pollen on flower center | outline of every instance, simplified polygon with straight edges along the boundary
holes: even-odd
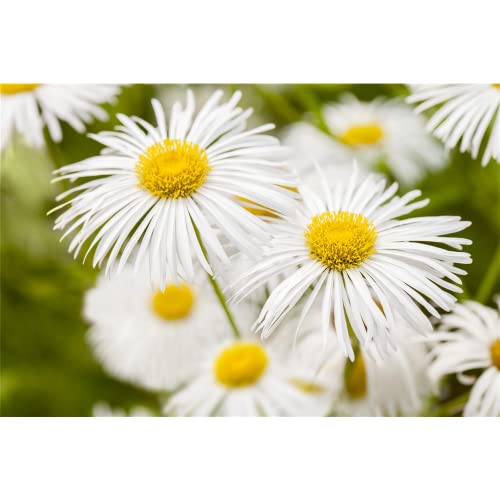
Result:
[[[152,302],[153,309],[156,314],[163,319],[168,320],[176,320],[184,318],[188,316],[192,309],[194,301],[194,294],[188,285],[184,284],[179,286],[172,284],[166,287],[164,291],[159,290],[155,292]]]
[[[324,212],[313,217],[305,232],[305,238],[310,250],[310,256],[318,260],[327,267],[336,271],[342,271],[360,266],[363,261],[373,253],[377,235],[375,227],[369,222],[367,218],[360,214],[342,211],[335,212]]]
[[[4,94],[8,95],[26,92],[30,92],[39,86],[41,84],[0,84],[0,94]]]
[[[500,84],[498,83],[494,84],[492,84],[493,87],[500,90]]]
[[[165,139],[164,141],[153,144],[140,156],[135,168],[139,181],[139,185],[147,189],[151,194],[163,198],[171,198],[188,197],[203,184],[210,169],[206,151],[198,145],[182,140]]]
[[[497,340],[493,342],[490,348],[492,364],[500,370],[500,339],[497,339]]]
[[[362,354],[359,352],[352,364],[349,360],[346,364],[344,375],[344,383],[345,389],[349,397],[353,399],[363,398],[366,394],[367,388],[367,380],[365,363]]]
[[[369,124],[356,125],[349,128],[340,136],[340,140],[344,143],[350,146],[357,146],[372,145],[378,143],[383,137],[384,133],[381,127],[375,123],[367,123]]]
[[[239,388],[254,384],[259,380],[266,370],[268,363],[268,357],[264,349],[259,344],[238,342],[222,350],[215,361],[213,369],[216,379],[222,384],[230,388]]]

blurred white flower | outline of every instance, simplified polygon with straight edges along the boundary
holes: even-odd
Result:
[[[322,197],[304,187],[299,189],[304,201],[296,213],[272,224],[273,237],[269,246],[264,247],[264,257],[235,283],[232,301],[239,301],[280,273],[291,267],[297,268],[271,292],[259,316],[256,327],[267,338],[306,293],[311,292],[302,308],[301,318],[297,327],[298,332],[312,305],[322,290],[322,330],[327,333],[331,312],[335,318],[335,327],[343,354],[353,359],[354,355],[346,322],[350,323],[359,342],[364,346],[373,341],[381,353],[386,352],[391,343],[390,333],[394,325],[394,311],[398,311],[411,328],[422,333],[432,331],[432,326],[420,306],[432,315],[439,318],[435,305],[449,312],[457,299],[447,291],[462,292],[458,286],[461,282],[457,275],[467,273],[454,265],[471,263],[470,255],[463,252],[454,252],[428,243],[446,245],[459,250],[472,242],[468,239],[445,236],[465,229],[470,223],[453,216],[397,219],[427,204],[429,200],[413,201],[422,194],[417,189],[400,197],[395,195],[398,187],[396,183],[387,188],[384,181],[370,176],[360,182],[355,170],[348,183],[339,182],[331,191],[324,180]]]
[[[94,84],[84,85],[26,84],[0,84],[1,114],[1,129],[0,142],[2,150],[6,148],[16,131],[21,134],[28,145],[35,147],[41,147],[45,144],[43,130],[46,125],[52,141],[59,143],[62,139],[62,132],[60,122],[65,122],[78,132],[82,133],[86,130],[86,125],[96,119],[107,120],[108,115],[99,105],[115,101],[115,97],[120,91],[120,85],[98,85]]]
[[[127,265],[121,273],[110,278],[100,277],[95,288],[86,292],[84,304],[84,317],[92,325],[88,335],[95,354],[108,372],[117,377],[147,388],[157,390],[174,390],[192,376],[199,359],[199,353],[205,344],[223,336],[229,330],[229,325],[205,273],[201,269],[195,282],[178,284],[169,283],[163,292],[151,287],[148,270],[133,271],[132,266]],[[256,307],[246,303],[235,309],[237,322],[247,325],[253,321],[258,313]]]
[[[411,107],[397,99],[377,98],[370,102],[360,101],[350,94],[341,96],[340,102],[326,105],[323,110],[324,119],[336,141],[332,141],[336,146],[335,161],[340,164],[351,163],[354,158],[363,166],[372,168],[383,162],[387,165],[397,180],[405,184],[415,183],[428,171],[437,171],[447,164],[447,156],[442,146],[426,132],[424,119],[414,114]]]
[[[415,112],[421,113],[436,106],[440,107],[430,119],[427,125],[427,129],[444,142],[448,148],[454,148],[460,142],[460,152],[469,151],[473,158],[477,158],[479,151],[483,147],[482,165],[485,166],[492,158],[500,163],[500,84],[434,84],[432,85],[414,85],[410,86],[412,93],[406,100],[410,103],[418,103]]]
[[[163,289],[167,282],[193,281],[193,257],[210,275],[213,271],[198,241],[197,230],[212,260],[227,263],[228,257],[221,243],[222,235],[243,252],[253,256],[259,253],[262,244],[268,237],[268,229],[264,221],[243,208],[237,197],[248,199],[278,213],[288,212],[298,194],[282,186],[294,187],[296,178],[285,171],[282,159],[284,151],[276,138],[263,134],[275,127],[271,123],[246,131],[246,120],[253,110],[236,107],[242,94],[236,92],[227,103],[219,104],[223,92],[216,91],[196,115],[193,93],[188,91],[185,109],[179,101],[173,104],[169,121],[165,116],[163,108],[157,100],[152,101],[157,123],[155,127],[140,118],[117,115],[122,125],[113,132],[103,132],[90,136],[107,147],[103,154],[59,169],[57,180],[93,177],[93,179],[64,193],[57,200],[79,193],[55,209],[67,208],[56,220],[55,229],[67,229],[63,237],[75,232],[69,248],[76,257],[87,240],[92,241],[87,254],[95,248],[93,264],[99,266],[108,255],[107,270],[111,269],[118,258],[118,273],[136,248],[135,267],[139,268],[144,260],[150,260],[152,281]]]
[[[392,335],[397,347],[382,360],[375,349],[361,347],[353,363],[345,358],[335,336],[330,337],[326,353],[327,361],[323,366],[321,373],[339,381],[332,412],[339,416],[418,416],[421,412],[429,392],[429,383],[426,373],[428,366],[425,346],[420,342],[417,333],[408,329],[404,322],[396,322]]]
[[[221,341],[213,337],[213,344],[211,348],[199,351],[199,362],[196,373],[188,384],[170,398],[164,408],[165,414],[179,416],[325,416],[331,408],[333,382],[318,374],[321,360],[316,352],[310,350],[309,333],[293,348],[281,341],[262,342],[253,335],[245,334],[243,338],[236,340],[228,337]]]
[[[437,390],[441,378],[450,374],[457,374],[459,381],[466,385],[472,385],[470,396],[464,410],[464,416],[500,416],[500,302],[497,303],[497,310],[472,301],[457,305],[451,313],[444,316],[437,332],[430,339],[436,343],[431,353],[433,360],[429,372]],[[478,369],[480,374],[476,376]]]
[[[329,166],[325,170],[325,177],[332,183],[345,179],[352,171],[353,158],[357,160],[360,168],[367,171],[384,162],[399,181],[408,184],[418,181],[427,170],[431,171],[443,168],[447,161],[447,156],[443,148],[426,132],[423,118],[415,116],[411,108],[397,99],[387,100],[379,98],[369,102],[363,102],[350,95],[343,95],[338,103],[327,104],[323,109],[324,118],[332,136],[305,122],[298,122],[287,127],[283,133],[283,143],[294,151],[289,163],[303,176],[309,176],[315,162]]]
[[[95,417],[152,417],[154,416],[150,410],[144,407],[140,406],[132,407],[128,413],[124,409],[120,408],[113,408],[106,402],[100,401],[93,406],[92,411],[92,416]]]

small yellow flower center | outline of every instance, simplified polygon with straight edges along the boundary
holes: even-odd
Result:
[[[340,140],[344,143],[350,146],[359,146],[372,145],[378,143],[383,137],[384,133],[381,127],[375,123],[368,123],[370,124],[357,125],[353,126],[348,129],[340,136]]]
[[[203,184],[210,169],[206,151],[197,145],[183,140],[176,140],[166,139],[151,146],[140,156],[135,168],[139,181],[139,185],[145,188],[154,195],[163,198],[171,198],[188,197]]]
[[[0,84],[0,94],[4,94],[9,95],[26,92],[29,92],[41,85],[39,84]]]
[[[160,317],[165,320],[176,320],[184,318],[188,316],[192,309],[194,301],[194,294],[188,285],[184,284],[179,286],[172,284],[166,287],[164,291],[157,290],[153,297],[152,304],[154,312]]]
[[[215,376],[220,383],[229,388],[239,388],[255,384],[261,377],[264,373],[268,364],[268,357],[265,351],[260,345],[253,343],[238,342],[222,350],[215,362],[213,367]]]
[[[360,266],[363,261],[373,253],[377,235],[376,229],[363,215],[344,211],[325,212],[313,217],[305,232],[305,238],[310,250],[310,256],[318,260],[327,267],[336,271],[342,271]]]
[[[309,381],[297,378],[294,378],[289,380],[290,383],[295,386],[299,390],[308,394],[317,394],[323,392],[324,388],[320,385]]]
[[[497,340],[493,342],[490,348],[492,364],[498,368],[500,371],[500,339],[497,339]]]
[[[344,373],[344,383],[345,389],[349,397],[353,399],[358,399],[363,397],[366,395],[367,387],[367,382],[366,369],[364,359],[359,351],[354,362],[347,361]]]

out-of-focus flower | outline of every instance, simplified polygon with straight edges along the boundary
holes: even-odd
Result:
[[[466,385],[472,385],[471,393],[464,410],[464,416],[500,416],[500,301],[497,302],[497,310],[472,301],[457,305],[451,313],[444,316],[437,332],[430,339],[436,343],[431,353],[433,359],[429,372],[437,390],[442,377],[451,374],[457,374],[458,380]]]
[[[401,182],[409,184],[419,180],[427,170],[438,170],[445,166],[447,159],[444,149],[425,131],[425,121],[413,113],[410,107],[398,100],[376,99],[370,102],[361,102],[351,95],[343,95],[340,103],[326,105],[323,109],[325,121],[330,131],[330,135],[305,122],[299,122],[286,128],[283,134],[283,144],[293,148],[293,154],[289,163],[302,175],[308,175],[313,168],[315,162],[328,166],[325,170],[325,175],[331,184],[346,178],[352,171],[353,158],[357,161],[360,169],[368,171],[383,163],[389,167],[396,178]]]
[[[46,125],[50,136],[54,142],[60,142],[62,138],[62,132],[60,122],[65,122],[78,132],[82,133],[86,130],[86,125],[95,119],[106,120],[109,115],[99,106],[104,103],[113,102],[120,91],[120,85],[67,85],[45,84],[0,84],[1,116],[0,124],[1,138],[1,150],[7,147],[16,131],[21,134],[28,145],[41,148],[44,144],[43,130]]]
[[[146,258],[151,264],[152,281],[163,289],[168,282],[193,281],[193,257],[211,275],[212,269],[203,252],[197,232],[212,259],[227,264],[228,257],[221,243],[221,236],[225,237],[240,250],[253,256],[259,253],[262,243],[269,237],[266,223],[242,207],[236,198],[244,198],[262,205],[279,214],[290,210],[298,194],[282,186],[294,187],[296,178],[285,171],[282,159],[284,151],[277,138],[263,134],[275,127],[271,123],[246,131],[246,120],[252,111],[236,107],[241,95],[237,91],[227,103],[219,104],[223,92],[216,91],[196,115],[193,93],[188,90],[186,107],[175,102],[168,121],[158,100],[152,101],[157,123],[155,127],[140,118],[116,115],[122,124],[113,132],[104,132],[90,136],[107,147],[103,154],[59,169],[58,180],[91,177],[95,178],[63,194],[59,199],[78,193],[73,199],[62,204],[57,209],[67,208],[56,220],[55,229],[67,229],[64,236],[76,232],[69,247],[76,257],[87,240],[92,239],[89,252],[95,248],[93,263],[99,266],[108,255],[107,269],[111,269],[118,258],[118,273],[136,248],[135,264],[139,267]]]
[[[438,105],[437,110],[430,119],[427,125],[427,129],[444,142],[448,148],[455,148],[460,141],[460,152],[469,151],[473,158],[477,157],[482,147],[484,151],[481,162],[484,167],[492,158],[500,163],[500,84],[435,84],[431,85],[411,85],[412,94],[406,99],[410,103],[419,103],[414,111],[421,113]]]
[[[152,417],[154,416],[150,410],[144,407],[138,406],[131,408],[128,414],[123,408],[112,408],[107,402],[101,401],[93,405],[92,412],[92,416],[95,417]]]
[[[363,102],[351,95],[343,95],[339,102],[326,105],[323,111],[325,120],[333,136],[337,138],[338,151],[337,156],[339,163],[351,162],[354,158],[362,165],[373,168],[381,163],[387,164],[396,179],[405,184],[410,184],[419,180],[427,170],[432,171],[438,170],[446,166],[447,158],[443,147],[426,132],[424,119],[414,114],[409,106],[397,99],[389,100],[378,98],[370,102]]]
[[[472,262],[468,253],[447,250],[432,244],[446,245],[459,250],[472,242],[468,239],[446,236],[465,229],[470,223],[453,216],[421,217],[397,219],[427,204],[429,200],[413,201],[422,194],[417,189],[400,197],[395,195],[398,187],[396,183],[387,188],[384,181],[370,176],[360,182],[355,170],[348,183],[339,182],[331,191],[324,180],[322,197],[305,188],[299,189],[304,202],[295,214],[275,223],[272,227],[273,237],[269,246],[264,248],[264,258],[236,281],[232,300],[237,302],[264,284],[271,278],[291,267],[297,268],[271,292],[257,320],[256,329],[267,338],[306,293],[311,293],[301,306],[302,312],[297,328],[298,332],[313,303],[322,291],[322,331],[328,332],[330,315],[334,313],[335,327],[342,352],[353,360],[354,354],[347,328],[348,321],[362,346],[373,340],[380,353],[386,352],[391,343],[390,334],[394,326],[394,312],[398,311],[402,318],[415,330],[424,333],[433,330],[429,320],[420,307],[439,319],[439,314],[435,305],[449,312],[457,299],[447,291],[461,293],[459,274],[467,274],[454,265]]]
[[[339,381],[332,412],[339,416],[416,416],[420,414],[429,390],[429,383],[426,373],[428,367],[426,350],[417,333],[410,331],[403,322],[397,322],[392,334],[396,348],[383,359],[379,357],[377,351],[369,346],[360,348],[353,363],[346,359],[339,347],[336,337],[332,337],[326,353],[327,361],[322,368],[321,374]]]
[[[311,352],[309,336],[317,333],[312,331],[291,350],[289,345],[274,339],[270,342],[262,343],[254,335],[246,334],[239,340],[228,338],[221,341],[215,338],[212,347],[199,351],[199,362],[196,373],[189,383],[171,397],[165,406],[164,411],[166,415],[185,416],[323,416],[329,412],[332,399],[332,381],[318,375],[321,360],[316,352]]]
[[[95,288],[85,294],[84,317],[92,325],[89,331],[89,340],[97,357],[112,375],[144,387],[157,390],[173,390],[191,377],[199,360],[199,352],[207,342],[212,343],[212,338],[220,338],[230,327],[204,272],[199,272],[195,282],[174,284],[170,282],[163,291],[151,287],[148,270],[135,271],[128,264],[121,273],[110,278],[101,276]],[[237,321],[249,325],[256,317],[257,309],[246,303],[237,308]]]

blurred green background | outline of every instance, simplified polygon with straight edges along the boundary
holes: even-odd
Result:
[[[64,139],[58,150],[38,151],[27,149],[18,140],[1,155],[1,266],[0,411],[2,416],[91,416],[93,404],[104,400],[114,407],[129,409],[139,404],[158,412],[156,395],[115,380],[106,375],[94,359],[85,339],[87,327],[81,318],[82,294],[93,284],[98,272],[88,263],[73,260],[67,252],[67,242],[59,243],[60,234],[52,231],[54,216],[46,216],[47,211],[54,207],[54,197],[66,187],[50,183],[54,161],[60,165],[70,163],[98,153],[100,145],[64,125]],[[500,236],[500,169],[494,165],[484,168],[468,154],[451,153],[448,168],[424,178],[418,186],[432,202],[417,215],[459,215],[474,223],[462,234],[475,242],[470,248],[474,262],[467,269],[469,273],[465,278],[466,295],[476,297],[495,252]],[[243,91],[243,105],[255,108],[255,123],[274,122],[280,128],[292,122],[304,119],[324,130],[321,108],[324,103],[336,100],[341,93],[349,92],[366,101],[380,95],[390,97],[407,95],[406,86],[396,84],[333,85],[297,85],[224,85],[194,86],[199,93],[208,95],[214,88],[221,87],[230,92],[237,88]],[[88,128],[90,133],[115,126],[114,113],[118,111],[151,119],[150,98],[158,94],[168,109],[172,100],[183,96],[186,85],[133,85],[124,88],[117,103],[106,107],[111,117],[108,122],[96,122]],[[485,299],[490,306],[493,292],[500,289],[498,279]]]

